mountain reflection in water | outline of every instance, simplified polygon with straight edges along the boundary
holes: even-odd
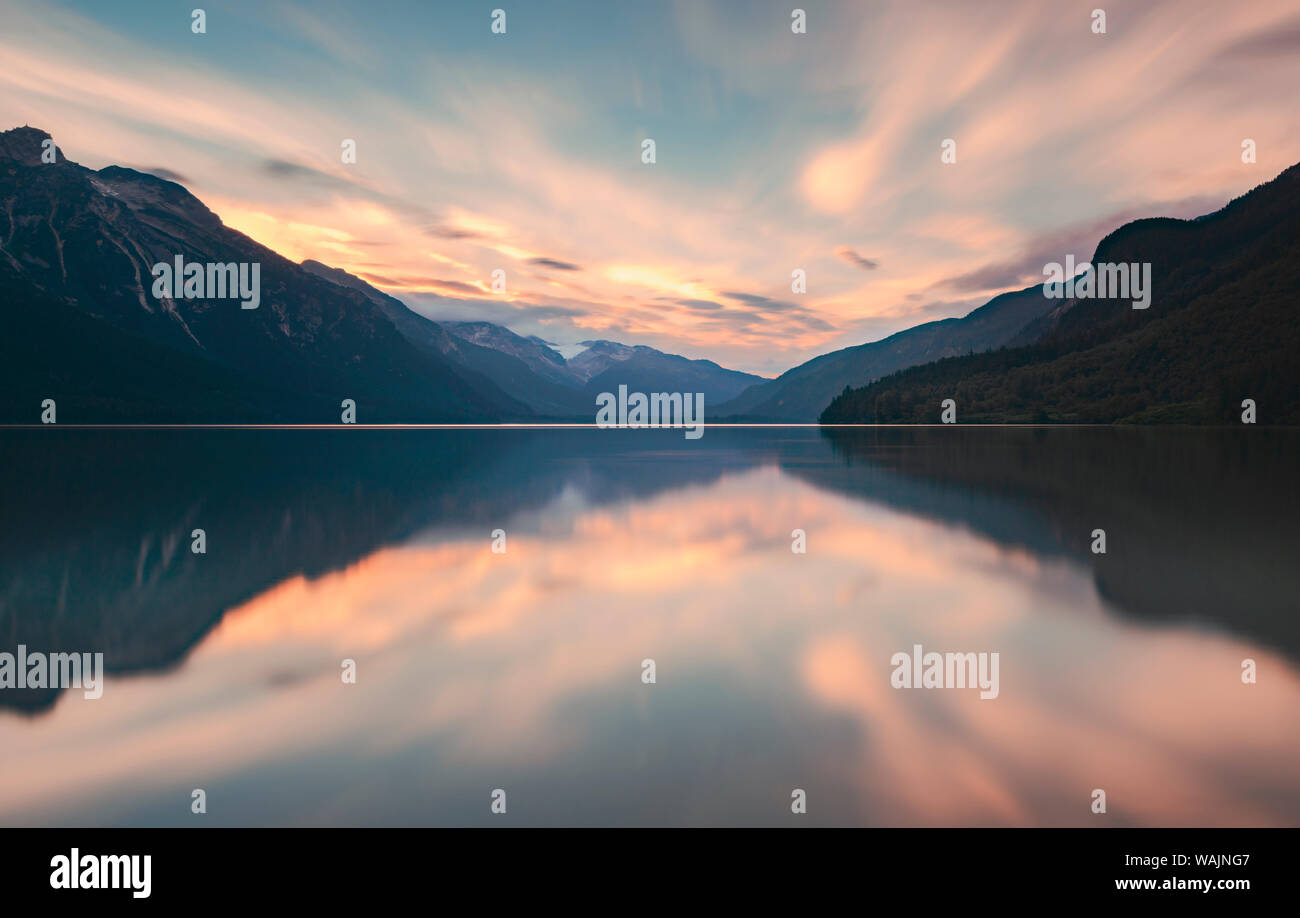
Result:
[[[102,651],[110,677],[98,702],[51,690],[0,690],[0,824],[484,824],[1253,825],[1300,823],[1300,656],[1296,432],[1091,429],[710,429],[696,442],[673,431],[518,430],[6,431],[0,437],[7,472],[0,486],[0,650]],[[994,701],[965,690],[893,690],[889,657],[920,643],[928,650],[1000,653],[1002,690]],[[508,789],[508,814],[489,814],[489,792]],[[209,814],[190,815],[190,790],[207,790]],[[790,791],[808,791],[808,815],[790,814]],[[1241,660],[1257,660],[1259,684],[1241,684]],[[1107,790],[1109,813],[1090,813],[1092,789]],[[1107,530],[1108,554],[1089,552],[1094,528]],[[340,682],[342,659],[357,660],[357,685]],[[192,555],[189,533],[204,528],[208,554]],[[508,552],[492,554],[490,532],[505,529]],[[807,554],[791,553],[792,530],[807,532]],[[640,682],[645,658],[656,660],[657,684]]]

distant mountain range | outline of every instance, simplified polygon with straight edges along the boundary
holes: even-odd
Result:
[[[1002,294],[963,317],[929,322],[876,341],[821,355],[771,380],[643,347],[592,339],[576,353],[489,322],[435,322],[357,277],[311,259],[297,265],[229,227],[179,184],[117,165],[91,171],[56,154],[54,163],[41,162],[50,135],[25,127],[0,133],[0,300],[6,334],[0,338],[0,423],[35,423],[44,398],[57,401],[59,422],[338,422],[343,399],[356,401],[358,422],[487,422],[517,420],[592,420],[599,392],[703,392],[709,421],[934,422],[943,398],[956,399],[960,421],[1114,421],[1224,423],[1234,420],[1242,398],[1256,399],[1262,422],[1300,422],[1296,366],[1300,343],[1295,297],[1300,281],[1300,165],[1213,214],[1196,220],[1139,220],[1119,228],[1100,243],[1093,262],[1151,262],[1155,299],[1147,310],[1134,310],[1126,300],[1051,300],[1039,286]],[[249,310],[230,297],[155,295],[151,267],[181,257],[188,263],[259,263],[262,304]]]
[[[773,380],[754,385],[733,400],[717,406],[709,415],[713,419],[814,423],[831,400],[849,386],[860,386],[898,370],[952,356],[986,351],[1005,345],[1030,322],[1046,314],[1057,304],[1043,296],[1041,285],[1021,291],[1001,294],[964,317],[939,320],[912,327],[881,340],[828,353],[789,370]]]
[[[621,384],[631,391],[705,392],[705,405],[726,401],[764,378],[755,375],[727,369],[707,360],[693,360],[642,346],[629,346],[606,340],[582,341],[583,350],[566,360],[553,346],[536,336],[521,336],[500,325],[483,321],[445,321],[436,323],[417,314],[398,301],[347,272],[312,261],[304,261],[303,269],[348,288],[362,291],[385,312],[404,336],[420,347],[445,357],[472,374],[471,378],[489,380],[524,409],[515,412],[545,418],[589,421],[594,415],[595,396],[602,392],[616,392]]]
[[[350,274],[311,260],[297,265],[230,228],[179,184],[127,168],[86,169],[54,151],[54,162],[41,161],[51,137],[39,129],[24,127],[0,133],[0,302],[6,333],[0,340],[0,423],[36,423],[44,399],[55,399],[60,423],[123,423],[338,422],[343,399],[355,400],[359,422],[447,422],[594,418],[595,393],[621,384],[650,391],[704,391],[707,405],[732,397],[760,378],[644,348],[596,341],[571,364],[540,340],[523,338],[490,323],[452,323],[445,328]],[[152,265],[173,262],[178,255],[187,263],[257,263],[260,267],[260,306],[247,310],[233,298],[154,296]]]
[[[955,400],[958,422],[1037,422],[1241,424],[1243,399],[1253,400],[1258,424],[1300,424],[1300,165],[1296,165],[1216,212],[1193,220],[1143,219],[1122,226],[1099,242],[1092,263],[1151,263],[1153,297],[1148,309],[1134,309],[1126,299],[1043,299],[1054,307],[1027,324],[1003,349],[917,366],[837,396],[820,417],[824,423],[935,423],[944,399]]]

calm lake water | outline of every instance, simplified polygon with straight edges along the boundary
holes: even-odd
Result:
[[[104,652],[108,674],[102,699],[86,700],[79,691],[0,689],[0,825],[1300,825],[1300,489],[1296,475],[1300,431],[1083,429],[710,429],[696,442],[673,430],[340,430],[90,431],[59,429],[0,432],[0,650]],[[894,689],[892,656],[919,643],[925,651],[999,653],[999,696],[982,701],[976,689]],[[207,815],[190,814],[192,789],[207,791]],[[807,792],[807,815],[791,814],[793,789]],[[194,528],[206,530],[207,554],[189,551]],[[492,815],[490,794],[505,789],[507,813]],[[356,685],[339,678],[343,659],[356,660]],[[1096,788],[1107,792],[1107,814],[1090,811]],[[1096,528],[1106,530],[1107,553],[1090,551]],[[1257,683],[1242,684],[1244,659],[1255,660]],[[793,530],[806,533],[806,554],[792,552]],[[642,682],[644,659],[655,660],[655,684]],[[495,529],[506,531],[506,552],[491,551]]]

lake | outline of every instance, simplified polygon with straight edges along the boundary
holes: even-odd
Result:
[[[708,428],[699,441],[668,431],[554,429],[380,430],[9,430],[0,432],[0,651],[103,652],[107,671],[102,698],[52,688],[0,689],[0,825],[914,825],[1300,825],[1300,489],[1295,470],[1300,431],[1089,428]],[[998,655],[996,698],[967,685],[895,687],[918,644],[924,653]],[[205,790],[207,813],[191,813],[192,791]],[[490,811],[496,789],[505,791],[506,813]],[[206,553],[192,552],[193,530],[203,529]],[[1105,791],[1106,813],[1093,812],[1095,791]],[[791,812],[796,790],[806,798],[806,813]]]

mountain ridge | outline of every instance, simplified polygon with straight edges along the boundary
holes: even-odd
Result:
[[[722,367],[712,360],[686,358],[642,345],[628,345],[604,339],[585,340],[586,349],[568,360],[539,336],[521,336],[502,325],[482,320],[446,320],[436,323],[417,314],[399,301],[345,270],[308,259],[302,263],[305,269],[327,279],[362,292],[387,310],[402,313],[393,317],[404,334],[421,336],[423,345],[430,346],[479,375],[491,380],[507,395],[542,418],[589,420],[594,416],[596,395],[626,385],[633,391],[705,391],[707,403],[732,396],[764,378]],[[425,325],[437,328],[437,334],[425,329]]]
[[[8,391],[0,421],[35,422],[42,399],[55,398],[61,421],[275,422],[338,420],[341,401],[353,398],[362,421],[496,420],[514,408],[505,395],[466,380],[456,367],[412,346],[366,295],[328,283],[228,226],[195,196],[175,182],[116,165],[95,171],[66,159],[56,146],[55,162],[41,162],[50,135],[33,127],[0,132],[0,201],[4,202],[0,272],[7,323],[17,332],[0,341],[0,378]],[[153,297],[151,267],[180,255],[188,262],[259,264],[261,307],[245,310],[231,299]],[[152,364],[176,366],[188,360],[203,386],[179,387],[165,374],[148,372]],[[127,367],[95,346],[97,337],[106,334],[139,362]],[[103,364],[89,367],[63,357],[75,353]]]
[[[1050,307],[1042,303],[1041,284],[1021,290],[1002,293],[962,317],[946,318],[913,326],[881,339],[823,354],[789,370],[769,382],[758,385],[717,408],[716,416],[756,420],[813,422],[827,403],[847,386],[864,383],[906,367],[957,354],[990,349],[1010,339],[1024,325]]]
[[[43,398],[62,399],[63,421],[333,421],[342,399],[355,399],[363,422],[591,419],[597,393],[615,390],[705,392],[710,420],[929,419],[929,400],[907,395],[907,387],[961,387],[965,419],[1222,420],[1233,391],[1264,393],[1275,406],[1288,395],[1260,367],[1286,377],[1278,361],[1294,347],[1295,321],[1281,303],[1296,284],[1300,165],[1293,166],[1215,211],[1193,219],[1145,218],[1122,224],[1099,241],[1093,262],[1156,262],[1156,285],[1168,309],[1132,310],[1126,300],[1049,300],[1040,285],[999,294],[965,315],[923,323],[881,339],[823,354],[770,379],[638,345],[591,338],[579,353],[486,321],[435,322],[347,271],[308,258],[298,265],[227,225],[183,184],[118,164],[94,171],[67,159],[45,131],[25,126],[0,133],[0,288],[10,333],[0,345],[0,382],[10,391],[0,421],[31,423]],[[255,263],[261,268],[260,308],[243,310],[230,299],[155,295],[151,266],[181,257],[189,263]],[[1125,383],[1114,363],[1121,356],[1178,365],[1188,378],[1214,374],[1214,388],[1162,402]],[[1125,397],[1062,382],[1067,364],[1085,375],[1104,363]],[[1207,353],[1190,362],[1150,337],[1153,321],[1162,334],[1192,336]],[[1254,345],[1201,300],[1208,296],[1237,300]],[[898,394],[865,410],[856,393],[880,385]],[[1066,402],[1031,397],[1045,365],[1052,365],[1050,388]],[[1235,364],[1213,354],[1214,343],[1232,342]],[[1252,309],[1267,311],[1269,322],[1254,321]],[[1141,367],[1148,388],[1159,382]]]
[[[354,400],[360,422],[590,420],[595,410],[594,388],[625,385],[650,391],[708,391],[712,402],[733,395],[762,378],[639,346],[596,341],[574,370],[550,345],[491,323],[437,323],[353,275],[309,258],[298,265],[227,225],[192,192],[171,179],[116,164],[95,171],[67,159],[46,131],[25,126],[0,133],[0,286],[10,333],[0,345],[0,381],[11,395],[0,410],[0,422],[32,423],[46,397],[55,399],[62,422],[318,422],[338,419],[342,400]],[[188,297],[178,288],[157,296],[152,268],[180,257],[182,264],[258,265],[259,306],[247,309],[212,290]]]
[[[1091,263],[1150,263],[1154,296],[1148,309],[1134,309],[1126,299],[1066,299],[1002,350],[916,366],[837,396],[819,418],[825,423],[922,423],[936,421],[941,399],[955,399],[959,421],[1000,423],[1035,422],[1240,424],[1246,398],[1256,402],[1259,423],[1300,424],[1300,382],[1294,369],[1300,361],[1300,320],[1295,309],[1295,291],[1300,288],[1300,167],[1297,163],[1212,213],[1192,220],[1149,218],[1124,224],[1101,239]]]

